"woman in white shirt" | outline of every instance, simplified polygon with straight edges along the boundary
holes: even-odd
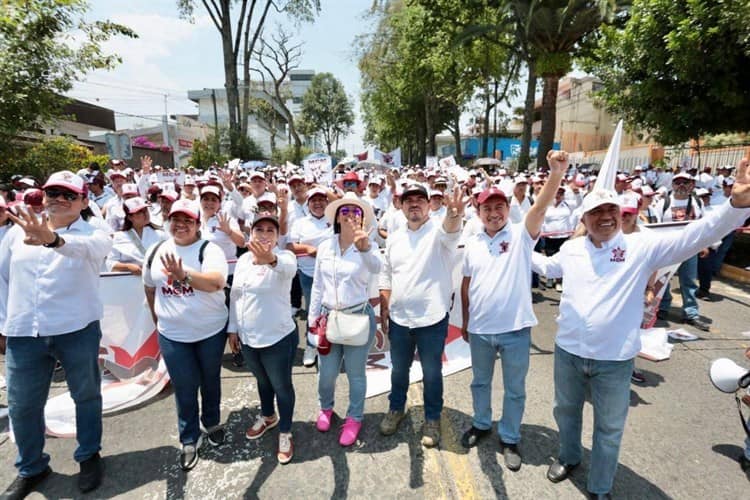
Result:
[[[334,229],[334,235],[320,244],[317,253],[307,325],[314,325],[320,316],[325,315],[332,310],[369,315],[370,325],[368,340],[362,347],[330,343],[330,352],[319,356],[318,390],[320,410],[316,425],[317,429],[322,432],[329,431],[333,412],[335,384],[342,362],[344,362],[349,385],[349,405],[339,441],[342,446],[348,446],[356,442],[364,412],[364,400],[366,392],[366,379],[365,370],[368,353],[374,338],[376,327],[374,312],[369,302],[369,284],[373,275],[379,273],[382,263],[374,249],[369,236],[376,219],[369,204],[358,199],[354,193],[347,193],[344,197],[328,205],[325,214]]]
[[[542,229],[543,241],[543,247],[546,255],[551,256],[559,252],[560,248],[564,242],[568,240],[572,234],[574,228],[572,224],[572,211],[565,199],[565,187],[558,187],[554,201],[546,211]],[[554,285],[557,292],[562,292],[562,280],[547,279],[547,287],[550,288]]]
[[[217,446],[224,442],[225,432],[220,423],[221,384],[220,379],[221,362],[226,342],[226,326],[228,314],[224,291],[227,274],[227,262],[219,246],[201,239],[198,232],[200,217],[197,203],[182,198],[173,204],[169,214],[171,238],[153,245],[148,251],[142,274],[147,301],[157,328],[159,345],[174,389],[177,409],[179,437],[182,446],[180,465],[184,471],[192,470],[198,460],[198,450],[202,443],[201,423],[205,429],[209,442]],[[199,391],[201,395],[200,414],[197,396]]]
[[[202,187],[200,191],[201,221],[200,229],[202,238],[218,245],[224,253],[226,260],[234,260],[237,255],[237,247],[245,246],[245,239],[235,218],[221,211],[222,195],[222,189],[218,186],[211,184]],[[227,285],[231,287],[234,264],[230,264]]]
[[[107,258],[107,267],[109,271],[129,272],[135,275],[141,275],[143,263],[147,249],[156,243],[165,239],[165,234],[156,226],[150,222],[150,215],[148,206],[144,199],[137,197],[125,200],[124,207],[125,217],[122,230],[114,233],[112,250]]]
[[[292,381],[292,367],[299,339],[296,323],[292,318],[290,288],[297,269],[296,257],[290,251],[278,249],[277,244],[279,233],[279,223],[277,218],[267,213],[256,216],[251,228],[252,239],[248,246],[249,252],[242,255],[238,260],[230,296],[229,343],[234,353],[242,351],[246,363],[256,379],[261,403],[261,413],[253,424],[246,432],[246,438],[252,440],[260,438],[271,428],[279,426],[278,462],[285,464],[293,458],[293,445],[291,431],[292,419],[295,401],[295,393]],[[279,418],[274,411],[274,398],[279,409]]]

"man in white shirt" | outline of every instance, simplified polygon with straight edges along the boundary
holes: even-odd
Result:
[[[395,433],[404,416],[410,369],[416,351],[419,355],[423,373],[425,420],[422,443],[426,447],[437,446],[440,436],[440,419],[443,402],[442,355],[448,328],[448,315],[453,287],[451,274],[457,247],[465,204],[458,187],[447,201],[447,213],[441,224],[429,215],[428,191],[421,185],[416,184],[405,187],[401,197],[403,211],[407,219],[407,227],[389,235],[386,245],[383,269],[379,278],[381,326],[384,333],[389,336],[392,368],[391,379],[390,409],[380,424],[381,434],[388,435]]]
[[[548,468],[547,477],[553,482],[563,481],[582,459],[581,433],[583,406],[587,392],[591,395],[594,418],[594,430],[587,489],[595,498],[608,498],[617,468],[620,444],[630,401],[630,382],[634,359],[640,349],[640,326],[643,314],[643,296],[650,276],[656,269],[680,262],[711,243],[750,216],[750,176],[747,159],[742,159],[739,179],[734,187],[731,200],[701,220],[691,223],[679,232],[635,232],[625,236],[621,231],[620,199],[612,190],[596,189],[585,198],[583,219],[588,235],[568,241],[554,257],[544,257],[536,253],[532,256],[534,268],[546,276],[564,276],[556,341],[554,370],[555,392],[554,414],[559,430],[560,450],[557,460]]]
[[[482,231],[468,239],[464,252],[461,291],[462,317],[462,337],[470,344],[473,376],[471,387],[474,412],[472,427],[464,433],[461,442],[467,448],[474,446],[492,431],[491,387],[496,357],[500,355],[503,373],[503,413],[497,427],[506,466],[513,471],[519,470],[522,462],[518,444],[521,438],[520,428],[526,399],[525,378],[528,371],[531,327],[538,324],[532,308],[531,291],[531,261],[533,250],[541,230],[545,211],[550,204],[567,167],[567,153],[551,151],[547,154],[551,177],[520,224],[512,223],[508,199],[501,190],[494,188],[484,191],[478,199]]]
[[[531,207],[531,203],[528,194],[528,180],[524,175],[516,177],[512,196],[510,202],[510,212],[509,214],[510,222],[515,224],[521,222],[529,211]]]
[[[372,206],[376,219],[380,220],[388,208],[389,202],[385,197],[381,196],[381,181],[379,177],[372,175],[368,183],[368,194],[362,199]]]
[[[56,361],[60,361],[65,370],[67,383],[76,408],[76,434],[78,445],[73,457],[81,464],[78,485],[82,493],[99,487],[103,472],[100,454],[102,430],[102,405],[98,359],[101,332],[99,322],[104,311],[99,296],[99,271],[112,246],[110,236],[85,222],[80,215],[89,202],[83,179],[68,170],[52,174],[43,188],[46,213],[40,219],[19,209],[19,217],[10,216],[17,226],[0,243],[0,289],[8,295],[0,300],[0,325],[7,338],[6,362],[9,412],[18,451],[16,465],[19,475],[4,494],[11,498],[23,498],[50,474],[49,457],[44,451],[44,410]]]

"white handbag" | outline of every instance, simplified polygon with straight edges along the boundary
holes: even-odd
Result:
[[[366,344],[368,340],[370,331],[370,315],[365,313],[368,302],[365,302],[362,307],[362,312],[357,312],[338,310],[331,310],[328,315],[326,329],[326,337],[329,342],[338,344],[354,346],[361,346]],[[336,277],[335,254],[336,250],[334,248],[334,258],[333,275],[337,307],[339,304],[338,293],[338,289]]]

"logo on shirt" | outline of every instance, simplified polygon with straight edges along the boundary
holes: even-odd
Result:
[[[162,297],[176,297],[191,296],[195,295],[194,290],[192,286],[186,286],[178,282],[177,287],[170,276],[168,278],[166,286],[161,286]]]
[[[508,251],[509,247],[509,242],[505,241],[499,243],[499,253],[505,253]]]
[[[610,259],[610,262],[624,262],[625,260],[625,249],[621,249],[620,247],[617,247],[612,249],[612,255]]]

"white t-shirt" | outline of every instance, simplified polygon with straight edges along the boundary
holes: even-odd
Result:
[[[295,324],[292,317],[290,289],[292,281],[296,273],[296,259],[291,252],[284,250],[273,250],[278,259],[275,268],[268,265],[257,265],[253,263],[253,254],[249,252],[242,255],[237,262],[230,297],[230,311],[228,331],[238,333],[242,343],[254,348],[268,347],[275,344],[294,330]]]
[[[565,201],[562,201],[556,206],[552,203],[546,210],[542,229],[542,233],[551,233],[550,238],[566,238],[570,236],[569,232],[573,230],[572,220],[571,219],[572,211]]]
[[[226,260],[235,260],[237,253],[237,246],[232,240],[230,236],[219,229],[219,221],[218,216],[214,215],[206,221],[201,223],[201,238],[211,242],[219,246],[223,252]],[[240,232],[239,224],[236,219],[230,217],[229,224],[231,229]],[[234,270],[234,263],[230,267],[229,274],[233,274]]]
[[[373,199],[369,195],[365,195],[362,199],[372,206],[375,215],[378,220],[383,216],[386,210],[389,205],[388,201],[384,198],[380,196]]]
[[[509,217],[510,221],[515,224],[520,223],[531,208],[531,204],[530,200],[528,196],[524,196],[523,200],[520,203],[515,196],[511,196],[510,204]]]
[[[163,272],[160,257],[170,252],[183,260],[183,269],[203,272],[218,272],[226,279],[228,272],[226,260],[221,248],[210,242],[206,245],[203,255],[203,264],[199,263],[199,251],[205,240],[200,240],[188,246],[178,246],[171,237],[160,245],[154,256],[150,269],[144,263],[143,282],[146,287],[156,288],[155,299],[155,310],[158,321],[157,328],[160,333],[169,339],[178,342],[197,342],[218,333],[223,329],[228,317],[228,311],[225,305],[225,295],[223,289],[213,292],[203,292],[188,286],[175,287]],[[150,256],[154,250],[153,246],[147,250],[146,256]]]
[[[484,230],[472,236],[466,243],[462,267],[462,276],[471,278],[469,286],[469,314],[468,331],[473,334],[499,334],[537,325],[537,320],[532,309],[531,286],[531,257],[536,240],[532,239],[523,223],[517,224],[507,223],[492,239]]]
[[[320,243],[333,234],[333,230],[325,217],[317,218],[312,215],[308,215],[295,221],[291,229],[287,242],[290,243],[298,243],[318,247]],[[309,277],[314,275],[316,257],[312,256],[299,256],[297,259],[298,266],[300,271]]]
[[[386,211],[385,215],[381,218],[379,226],[383,229],[388,232],[389,235],[402,228],[406,227],[407,223],[406,217],[401,209],[397,209],[394,207]]]
[[[134,263],[143,266],[146,250],[159,241],[167,239],[163,231],[154,229],[150,226],[144,226],[141,239],[134,230],[128,231],[119,231],[113,234],[113,246],[111,251],[107,258],[107,270],[111,271],[113,267],[116,263]]]
[[[699,202],[694,197],[683,200],[676,200],[673,195],[670,194],[670,205],[664,210],[664,203],[663,201],[657,210],[658,215],[662,215],[661,222],[675,222],[680,221],[695,220],[702,217],[702,209]],[[690,209],[691,214],[687,214],[689,201],[691,206]]]

